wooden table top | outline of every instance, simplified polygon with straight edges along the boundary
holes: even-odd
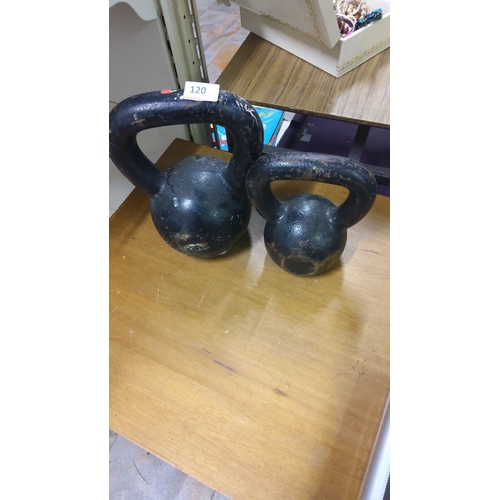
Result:
[[[303,114],[323,117],[383,128],[390,128],[390,48],[375,56],[340,78],[336,78],[305,61],[254,34],[250,33],[217,80],[222,89],[235,93],[255,105],[265,106]]]
[[[184,256],[170,248],[156,232],[149,213],[149,196],[135,189],[110,219],[109,384],[110,428],[155,455],[234,500],[357,499],[389,392],[389,198],[379,196],[368,215],[348,231],[347,244],[339,266],[325,274],[311,277],[296,277],[278,268],[267,255],[263,240],[264,221],[254,210],[247,234],[225,256],[207,260]],[[272,184],[278,198],[298,191],[311,190],[339,203],[346,195],[339,187],[316,183],[282,181]],[[156,164],[164,168],[189,154],[207,154],[227,159],[230,154],[177,139]]]

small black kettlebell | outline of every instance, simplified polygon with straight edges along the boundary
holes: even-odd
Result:
[[[361,220],[371,208],[376,198],[377,183],[373,175],[359,162],[351,159],[330,155],[311,153],[274,153],[263,156],[249,168],[246,181],[248,195],[255,208],[266,220],[264,239],[267,250],[273,261],[283,269],[293,274],[305,276],[317,275],[329,269],[340,257],[345,247],[347,236],[347,229]],[[350,192],[344,202],[337,206],[322,196],[311,194],[301,194],[295,195],[284,201],[279,201],[273,194],[270,187],[271,182],[277,180],[306,180],[334,184],[347,188]]]
[[[109,114],[109,140],[110,158],[125,177],[136,186],[146,191],[151,196],[150,209],[155,227],[164,240],[177,251],[187,255],[208,258],[224,254],[246,230],[251,212],[251,204],[246,194],[245,177],[249,166],[262,154],[263,128],[259,115],[250,104],[232,93],[220,90],[217,102],[197,101],[182,99],[184,90],[164,90],[135,95],[122,101]],[[234,150],[229,163],[215,157],[197,155],[188,157],[176,163],[162,173],[140,150],[137,141],[137,134],[144,130],[163,126],[195,123],[208,123],[223,125],[234,141]]]

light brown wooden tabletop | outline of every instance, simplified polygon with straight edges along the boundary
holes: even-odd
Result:
[[[254,210],[247,234],[225,256],[207,260],[184,256],[170,248],[158,235],[150,217],[148,196],[135,189],[110,219],[109,383],[110,429],[234,500],[305,500],[316,499],[355,500],[359,492],[389,392],[389,198],[379,196],[366,218],[348,230],[347,244],[339,265],[328,273],[311,277],[298,277],[284,272],[268,258],[263,241],[263,220]],[[272,183],[276,195],[282,198],[293,192],[310,190],[338,202],[346,196],[342,188],[316,183],[285,181]],[[176,139],[158,162],[163,168],[189,154],[209,154],[227,159],[229,154]]]
[[[384,128],[390,127],[390,49],[385,50],[338,79],[307,62],[254,34],[250,33],[217,80],[223,90],[232,92],[247,100],[252,104],[291,111],[298,113],[335,119],[366,125]]]

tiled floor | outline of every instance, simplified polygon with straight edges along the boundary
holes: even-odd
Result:
[[[110,430],[109,435],[109,500],[229,500],[226,497],[137,446],[123,437]],[[240,27],[239,8],[234,4],[230,7],[218,5],[216,0],[196,0],[210,84],[214,83],[231,58],[249,33]],[[110,168],[110,183],[114,185],[110,191],[110,216],[125,198],[133,187],[121,176],[112,177]]]
[[[237,4],[232,4],[229,7],[223,4],[218,4],[216,0],[196,0],[207,68],[210,83],[215,83],[221,73],[250,32],[241,27],[240,20],[239,8]]]
[[[110,500],[228,500],[226,497],[137,446],[131,442],[111,431],[109,431],[109,482]]]

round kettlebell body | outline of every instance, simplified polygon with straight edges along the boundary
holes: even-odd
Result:
[[[207,258],[224,254],[232,244],[245,232],[251,213],[251,204],[247,197],[228,183],[222,174],[227,162],[214,157],[200,156],[191,156],[180,161],[164,172],[165,181],[158,193],[151,198],[150,207],[153,221],[158,232],[171,247],[184,254]]]
[[[293,274],[302,275],[313,275],[321,273],[331,267],[334,262],[338,260],[344,249],[347,237],[346,229],[336,227],[335,218],[336,206],[324,197],[311,194],[295,195],[283,202],[281,216],[275,220],[268,222],[265,227],[264,238],[267,251],[273,261],[285,270]]]
[[[361,220],[368,212],[375,201],[377,184],[375,178],[361,163],[347,158],[324,154],[291,152],[267,154],[253,163],[248,172],[246,180],[247,192],[254,207],[267,220],[264,231],[264,239],[267,251],[273,261],[283,269],[293,274],[304,276],[316,275],[329,269],[338,261],[345,248],[347,237],[347,229]],[[278,200],[271,191],[270,184],[277,180],[307,180],[339,185],[349,190],[348,196],[338,207],[329,200],[321,196],[313,194],[299,194],[282,201]]]
[[[137,187],[142,189],[150,195],[151,216],[158,232],[169,245],[183,254],[205,258],[224,254],[245,232],[251,213],[251,205],[246,192],[245,179],[249,166],[262,154],[263,140],[263,125],[257,112],[250,104],[232,93],[220,90],[217,102],[184,100],[182,90],[151,92],[130,97],[117,105],[110,113],[110,158],[121,172]],[[147,129],[177,124],[190,124],[205,123],[222,125],[233,139],[234,150],[228,163],[213,156],[191,156],[174,164],[165,171],[158,170],[139,148],[137,138],[138,133]]]

